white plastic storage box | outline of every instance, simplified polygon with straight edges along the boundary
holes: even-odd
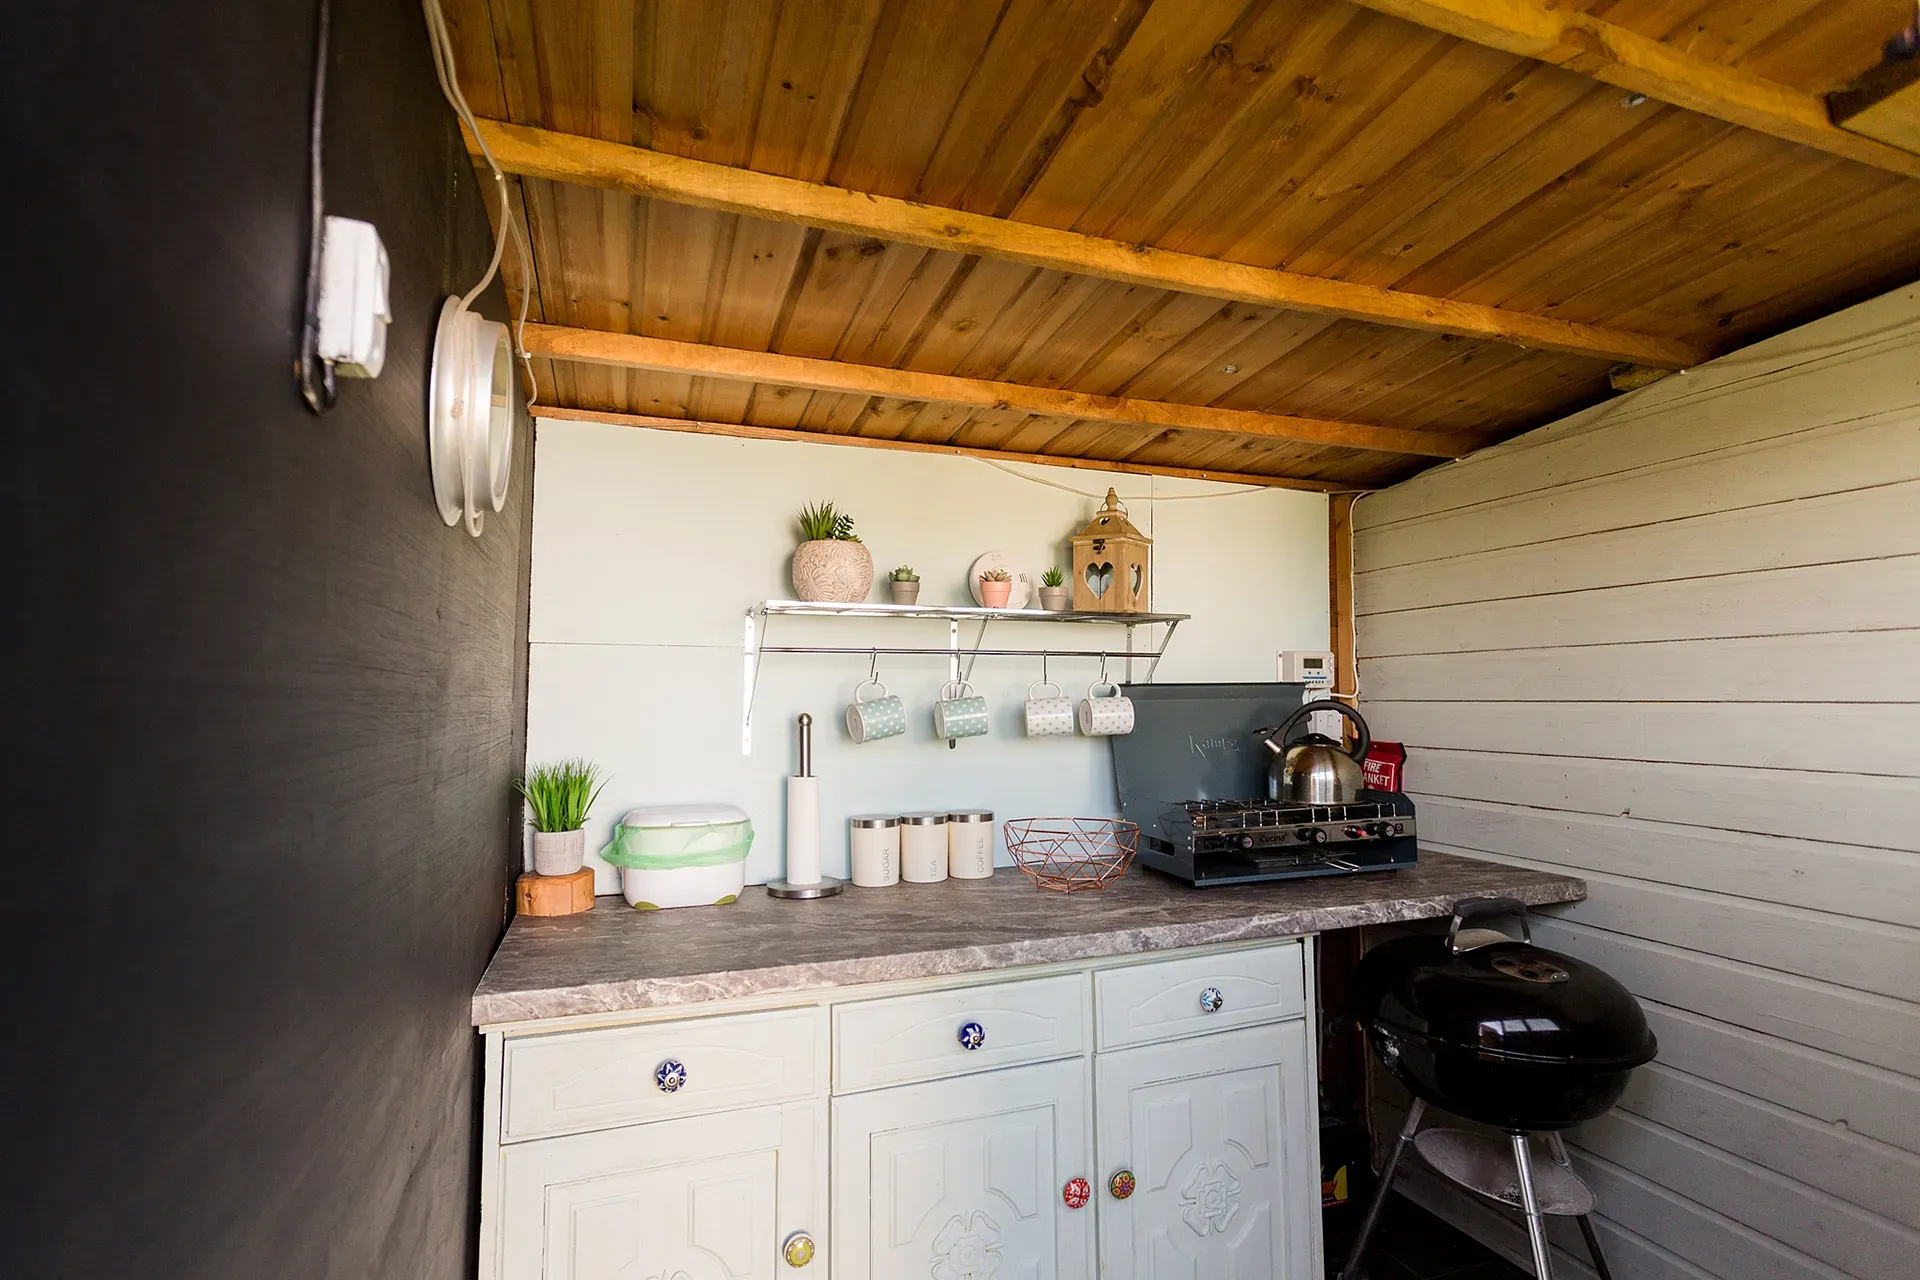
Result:
[[[619,871],[623,897],[639,910],[734,903],[744,886],[745,864],[754,834],[748,814],[732,806],[715,804],[647,807],[630,810],[617,827],[612,841],[599,852],[602,859]]]

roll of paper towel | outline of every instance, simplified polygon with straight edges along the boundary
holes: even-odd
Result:
[[[822,879],[819,790],[817,777],[792,775],[787,781],[787,811],[786,882],[796,886],[817,885]]]

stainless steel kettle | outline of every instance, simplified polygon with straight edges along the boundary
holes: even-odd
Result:
[[[1356,709],[1336,700],[1321,700],[1303,704],[1277,728],[1255,731],[1273,756],[1269,769],[1269,799],[1280,802],[1321,805],[1355,801],[1364,787],[1363,761],[1371,744],[1370,729]],[[1351,753],[1334,740],[1317,733],[1309,733],[1296,742],[1288,743],[1288,734],[1316,712],[1338,712],[1354,725],[1358,740]]]

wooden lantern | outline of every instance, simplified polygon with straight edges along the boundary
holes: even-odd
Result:
[[[1071,537],[1073,608],[1078,612],[1133,613],[1151,610],[1151,541],[1128,521],[1114,489],[1110,488],[1103,509],[1078,533]]]

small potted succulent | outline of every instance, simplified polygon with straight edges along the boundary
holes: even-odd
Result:
[[[911,566],[903,565],[890,572],[888,576],[888,584],[892,603],[899,605],[912,605],[916,603],[920,587],[920,578]]]
[[[1038,594],[1042,608],[1049,611],[1062,611],[1067,608],[1069,600],[1069,589],[1065,586],[1062,571],[1057,567],[1048,567],[1042,576]]]
[[[808,505],[799,512],[798,520],[803,540],[792,557],[791,578],[797,598],[805,602],[862,603],[871,591],[874,574],[870,553],[853,530],[853,519],[829,502]]]
[[[577,759],[536,766],[512,784],[526,802],[533,827],[533,871],[544,876],[568,876],[582,869],[585,851],[584,819],[607,781],[597,766],[585,760]]]
[[[1011,572],[1004,568],[995,568],[982,573],[979,580],[982,602],[986,608],[1005,608],[1009,601],[1013,585]]]

